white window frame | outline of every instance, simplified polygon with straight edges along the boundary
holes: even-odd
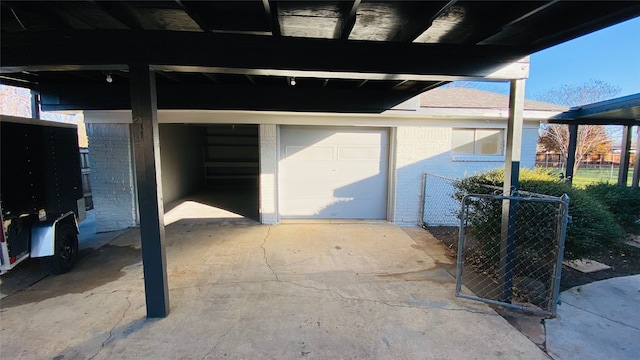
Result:
[[[484,128],[462,127],[452,128],[451,151],[451,157],[452,161],[469,161],[480,162],[478,161],[499,162],[504,161],[505,157],[505,147],[506,143],[505,138],[505,128]],[[483,130],[489,130],[498,131],[501,135],[500,153],[496,154],[482,154],[477,152],[478,131],[482,131]],[[473,143],[474,149],[474,153],[456,152],[453,147],[453,143],[456,130],[472,130],[474,139]]]

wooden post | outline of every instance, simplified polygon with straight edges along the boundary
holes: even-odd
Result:
[[[158,317],[166,317],[169,312],[169,304],[164,235],[164,228],[160,157],[155,76],[148,65],[137,65],[129,65],[129,71],[132,113],[133,121],[131,127],[133,137],[139,211],[140,215],[140,224],[147,316],[151,318]]]
[[[623,127],[622,144],[620,158],[619,170],[618,179],[618,185],[623,186],[627,186],[628,172],[629,168],[630,154],[631,143],[632,133],[631,125],[626,125]]]
[[[509,115],[506,132],[506,143],[505,166],[503,194],[508,195],[516,194],[519,186],[519,169],[521,157],[525,81],[525,79],[510,80]],[[500,277],[502,289],[500,300],[506,302],[511,302],[515,263],[515,243],[517,201],[504,200],[502,210],[500,258]]]

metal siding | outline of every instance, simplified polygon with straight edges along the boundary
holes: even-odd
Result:
[[[372,128],[324,127],[298,126],[282,126],[281,131],[279,175],[280,215],[284,218],[355,219],[387,219],[387,186],[389,137],[387,129]]]

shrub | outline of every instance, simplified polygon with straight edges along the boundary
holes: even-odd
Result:
[[[565,243],[565,258],[582,258],[609,248],[612,244],[621,241],[625,238],[625,234],[606,207],[583,190],[572,188],[566,183],[540,169],[533,170],[523,169],[520,173],[520,190],[554,196],[561,196],[566,193],[570,198],[569,213],[573,220],[567,225],[567,235]],[[470,205],[472,214],[469,220],[472,226],[472,230],[477,239],[490,238],[483,247],[486,256],[493,256],[496,254],[486,253],[488,248],[496,249],[500,239],[500,232],[495,230],[501,228],[501,204],[497,202],[490,203],[481,199]],[[496,169],[484,173],[468,177],[456,184],[457,190],[454,196],[460,201],[465,194],[489,194],[497,191],[484,186],[489,185],[501,187],[503,182],[504,169]],[[524,222],[520,222],[516,230],[519,242],[528,248],[516,250],[521,253],[529,253],[542,250],[547,252],[551,246],[548,238],[544,238],[540,234],[553,233],[554,229],[550,228],[547,232],[540,228],[532,229]],[[518,208],[518,219],[531,219],[536,218],[536,226],[553,226],[551,217],[555,215],[547,210],[535,210],[541,207]],[[540,217],[550,217],[545,219]]]
[[[640,223],[637,222],[640,220],[640,189],[636,188],[632,188],[606,183],[598,183],[585,186],[586,193],[600,201],[613,215],[617,222],[626,232],[634,234],[640,234]]]

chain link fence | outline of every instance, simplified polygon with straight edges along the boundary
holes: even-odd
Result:
[[[424,182],[423,226],[457,253],[456,296],[531,312],[554,316],[557,303],[568,215],[568,196],[558,197],[521,191],[513,196],[502,196],[502,187],[484,186],[485,194],[467,194],[460,187],[460,180],[425,173]],[[452,238],[453,230],[457,236],[457,242]]]
[[[455,198],[456,186],[460,180],[452,178],[431,174],[423,174],[423,189],[422,218],[423,226],[429,227],[430,226],[444,227],[459,226],[460,201]]]

